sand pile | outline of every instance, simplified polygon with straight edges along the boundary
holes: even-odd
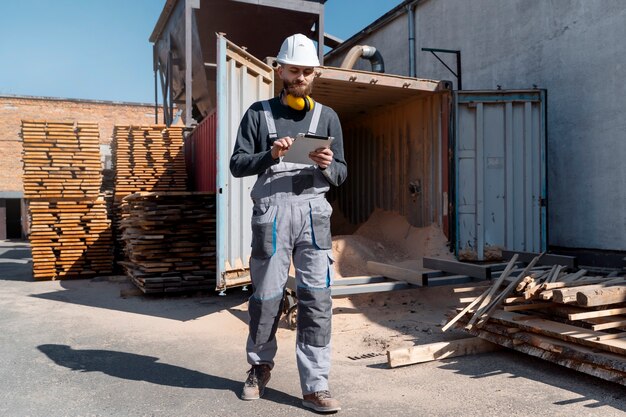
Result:
[[[421,269],[421,259],[426,256],[447,259],[455,259],[446,246],[447,241],[441,229],[436,225],[420,228],[412,227],[405,218],[397,213],[376,209],[368,220],[358,228],[353,235],[338,235],[333,238],[333,252],[336,260],[335,269],[338,276],[369,275],[366,264],[368,260],[391,264],[413,269]]]

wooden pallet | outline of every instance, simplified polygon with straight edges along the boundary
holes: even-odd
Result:
[[[145,293],[166,292],[177,292],[193,290],[215,289],[216,257],[216,236],[215,195],[210,193],[171,192],[167,193],[144,193],[133,194],[124,198],[122,219],[120,223],[127,261],[120,262],[133,282]]]

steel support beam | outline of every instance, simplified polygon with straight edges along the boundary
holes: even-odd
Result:
[[[400,290],[411,288],[418,288],[406,282],[393,280],[380,276],[359,276],[357,277],[349,277],[336,279],[333,286],[331,286],[331,296],[341,296],[359,294],[391,291]],[[286,287],[290,290],[296,293],[296,282],[295,277],[290,275],[288,278]]]
[[[162,92],[163,110],[163,114],[164,124],[169,125],[168,105],[167,104],[169,96],[168,92],[169,90],[169,84],[168,69],[169,57],[165,67],[165,69],[161,63],[158,64],[158,72],[160,80],[161,88]]]
[[[451,273],[458,274],[468,275],[468,276],[483,280],[490,280],[492,271],[490,265],[480,265],[447,260],[423,257],[423,264],[424,268],[436,270],[440,270]]]
[[[384,282],[368,284],[352,285],[335,285],[331,287],[331,296],[338,296],[360,294],[369,293],[384,292],[408,289],[409,288],[415,288],[404,281],[391,281],[387,282]]]
[[[318,54],[320,65],[324,65],[324,6],[325,5],[321,4],[321,10],[318,16],[317,28],[318,42]]]
[[[576,257],[572,256],[549,254],[545,254],[539,259],[538,264],[550,266],[555,265],[562,265],[574,269],[578,267],[578,262]],[[518,259],[523,262],[530,262],[534,258],[540,255],[540,254],[529,252],[512,251],[504,250],[502,252],[503,259],[508,260],[512,258],[515,254],[519,255]]]
[[[153,61],[154,83],[154,98],[155,124],[158,124],[158,60],[156,44],[153,44]]]
[[[197,9],[200,7],[199,0],[186,0],[185,5],[185,116],[184,121],[186,126],[190,126],[192,118],[193,95],[192,82],[192,21],[192,17],[193,9]]]
[[[421,51],[431,52],[433,56],[443,64],[457,79],[457,90],[462,90],[462,78],[461,55],[461,50],[451,50],[435,48],[422,48]],[[456,54],[456,72],[451,69],[436,53],[436,52],[452,54]]]

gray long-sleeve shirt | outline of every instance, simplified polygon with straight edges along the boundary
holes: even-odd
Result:
[[[245,113],[240,124],[234,149],[230,162],[230,169],[233,176],[240,177],[255,175],[260,175],[273,165],[278,164],[280,160],[274,160],[271,155],[271,149],[274,139],[270,139],[261,102],[256,102]],[[323,106],[316,134],[335,137],[330,147],[333,153],[333,160],[329,167],[322,171],[329,183],[337,187],[343,183],[347,175],[347,165],[344,158],[342,129],[337,114],[329,106]],[[269,101],[275,121],[278,139],[287,136],[295,138],[298,133],[307,133],[313,112],[298,111],[282,104],[279,98],[275,97]]]

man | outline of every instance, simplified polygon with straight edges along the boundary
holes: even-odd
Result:
[[[242,400],[260,399],[269,380],[277,348],[275,336],[282,308],[284,291],[292,258],[296,273],[298,304],[296,354],[304,406],[320,412],[340,411],[339,402],[331,396],[328,385],[331,352],[330,345],[332,306],[330,291],[333,275],[332,241],[330,231],[330,218],[332,209],[325,196],[331,185],[338,186],[346,179],[347,169],[343,154],[343,139],[339,119],[332,109],[310,99],[316,68],[319,64],[316,48],[312,41],[302,34],[296,34],[285,39],[277,56],[278,74],[284,86],[279,97],[253,104],[242,118],[230,164],[231,173],[236,177],[259,175],[251,193],[254,204],[252,219],[252,245],[250,269],[254,292],[249,301],[250,322],[247,343],[247,360],[251,366],[242,393]],[[299,132],[334,137],[331,147],[318,149],[309,154],[311,165],[296,164],[282,161]]]

